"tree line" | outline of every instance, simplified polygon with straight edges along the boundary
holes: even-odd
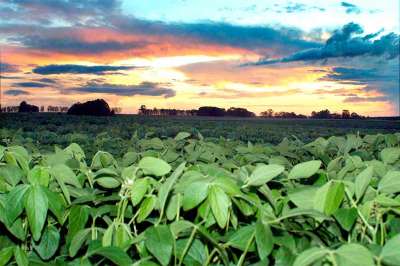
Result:
[[[232,108],[227,109],[216,107],[211,106],[207,106],[201,107],[197,109],[184,110],[176,109],[168,109],[160,108],[162,109],[154,108],[147,108],[144,104],[139,108],[138,113],[139,115],[156,116],[215,116],[220,117],[224,116],[241,117],[255,117],[256,115],[252,112],[251,112],[244,108],[230,107]]]
[[[169,109],[147,108],[144,104],[139,108],[138,113],[139,115],[150,116],[207,116],[222,117],[226,116],[237,117],[254,117],[257,115],[255,113],[251,112],[244,108],[231,107],[228,109],[210,106],[206,106],[195,109],[185,110],[173,109]],[[310,116],[308,116],[301,114],[297,114],[294,112],[290,112],[282,111],[276,112],[272,109],[269,109],[260,113],[259,117],[270,118],[297,119],[315,118],[316,119],[361,119],[365,117],[358,114],[354,112],[350,112],[349,110],[343,110],[341,114],[337,113],[332,113],[327,109],[319,111],[313,111]]]
[[[271,118],[305,118],[326,119],[361,119],[366,117],[361,115],[360,115],[355,112],[350,112],[350,110],[342,110],[342,113],[331,113],[330,110],[326,109],[319,111],[312,111],[309,117],[301,114],[297,114],[293,112],[275,112],[271,109],[267,110],[260,113],[261,118],[262,117]]]
[[[203,106],[197,109],[181,110],[182,109],[154,108],[148,108],[143,104],[138,111],[138,115],[147,116],[199,116],[222,117],[256,117],[256,114],[244,108],[235,107],[231,107],[227,109],[211,106]],[[70,107],[60,106],[47,106],[47,112],[65,113],[75,115],[83,115],[106,116],[117,114],[121,112],[121,108],[117,107],[111,108],[105,100],[101,99],[81,103],[79,102],[74,104]],[[270,118],[297,119],[304,119],[308,118],[321,119],[361,119],[365,117],[348,110],[343,110],[342,113],[332,113],[327,109],[319,111],[313,111],[310,116],[283,111],[276,112],[272,109],[268,109],[260,113],[259,117]],[[45,107],[43,106],[39,107],[23,101],[19,106],[10,106],[1,108],[1,112],[45,112]]]
[[[100,115],[98,116],[107,115],[111,115],[121,113],[122,108],[116,107],[111,108],[105,100],[101,99],[97,99],[97,100],[80,103],[79,102],[74,104],[70,107],[64,106],[54,106],[50,105],[46,107],[29,104],[25,101],[23,101],[17,106],[8,106],[0,108],[0,112],[7,113],[13,113],[17,112],[22,113],[50,112],[59,113],[63,113],[81,115]]]

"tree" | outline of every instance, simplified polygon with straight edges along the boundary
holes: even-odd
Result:
[[[268,117],[269,118],[273,117],[274,113],[273,109],[269,109],[260,113],[260,116],[264,117]]]
[[[30,113],[35,112],[39,112],[39,107],[34,105],[31,105],[24,101],[20,103],[19,107],[18,112],[22,113],[23,112],[28,112]]]
[[[118,114],[122,112],[122,108],[120,107],[113,107],[112,110],[113,113],[114,111],[114,114]]]
[[[228,116],[239,117],[254,117],[255,115],[254,113],[247,110],[248,109],[242,108],[231,107],[226,111],[226,115]]]
[[[342,118],[345,119],[349,119],[351,117],[350,112],[349,110],[342,110]]]
[[[197,115],[202,116],[224,116],[226,113],[225,109],[216,107],[208,106],[203,106],[205,107],[200,107],[198,110]]]
[[[327,109],[323,110],[322,110],[318,112],[313,111],[311,114],[312,119],[313,118],[322,119],[327,119],[331,118],[331,114],[329,110]]]
[[[92,101],[88,101],[84,103],[76,103],[71,106],[68,111],[67,114],[77,115],[81,115],[102,116],[109,116],[114,114],[105,100],[101,99],[99,99]]]
[[[361,116],[355,112],[352,112],[350,116],[352,119],[357,119],[366,118],[362,116]]]

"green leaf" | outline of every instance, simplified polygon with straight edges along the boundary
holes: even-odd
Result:
[[[15,246],[9,246],[11,247],[6,247],[1,250],[0,253],[0,264],[1,266],[6,265],[13,255],[14,247]]]
[[[57,251],[60,239],[60,235],[56,227],[52,226],[50,226],[45,229],[38,245],[34,245],[34,248],[43,260],[47,260],[51,258],[55,253]]]
[[[40,166],[36,166],[28,172],[28,180],[31,184],[36,185],[41,185],[45,187],[48,187],[50,179],[50,174],[47,168]]]
[[[95,181],[97,183],[101,186],[108,189],[113,189],[119,187],[121,184],[118,180],[112,177],[99,177],[101,178],[96,178]]]
[[[92,230],[91,228],[86,228],[88,229],[83,229],[77,232],[72,239],[72,240],[69,247],[69,256],[74,257],[78,252],[81,248],[85,241],[89,239],[88,237]]]
[[[281,174],[284,170],[284,166],[273,164],[269,164],[271,165],[258,165],[255,169],[250,176],[248,181],[247,184],[249,186],[259,186],[264,184]]]
[[[184,234],[189,233],[193,230],[193,226],[194,226],[191,222],[181,219],[182,220],[177,220],[170,224],[170,229],[175,238],[178,238],[182,232],[183,235]]]
[[[109,167],[115,164],[115,160],[111,154],[107,152],[102,151],[98,151],[95,155],[92,160],[91,168],[93,169],[97,169]]]
[[[139,161],[138,166],[139,168],[143,170],[145,174],[150,175],[159,176],[163,176],[170,172],[171,171],[171,167],[168,163],[161,159],[153,157],[144,157]]]
[[[5,212],[7,219],[8,224],[11,225],[15,220],[23,211],[25,200],[26,195],[30,186],[23,184],[23,185],[19,185],[15,187],[8,193],[6,197],[5,208]]]
[[[323,248],[317,247],[313,247],[304,251],[299,255],[296,258],[294,262],[293,266],[305,266],[314,265],[315,262],[325,257],[329,251],[329,250]]]
[[[47,214],[48,208],[48,199],[44,191],[41,186],[37,185],[32,185],[27,193],[25,204],[25,210],[27,214],[30,229],[33,237],[35,241],[39,240],[41,236],[41,232],[46,221]]]
[[[192,183],[185,187],[182,204],[184,210],[186,211],[192,209],[197,206],[203,201],[206,199],[208,193],[209,185],[208,181],[204,180],[193,182]]]
[[[351,244],[347,244],[343,245],[335,251],[335,252],[337,256],[338,265],[343,266],[352,266],[356,265],[371,266],[375,266],[374,262],[373,257],[371,253],[368,249],[363,246],[353,243],[349,243]]]
[[[28,155],[26,154],[26,156],[19,152],[23,150],[24,150],[25,153],[27,153],[25,149],[21,147],[15,146],[16,147],[11,147],[7,148],[10,150],[13,149],[13,151],[7,152],[4,153],[4,158],[6,162],[10,165],[18,166],[26,174],[29,170],[29,163],[30,159]]]
[[[305,209],[312,209],[314,205],[314,199],[316,192],[319,189],[316,187],[304,187],[297,189],[294,191],[289,193],[288,197],[297,207]]]
[[[146,198],[143,201],[140,206],[137,219],[137,222],[140,223],[142,222],[148,217],[155,207],[157,202],[157,198],[153,195],[151,195]]]
[[[392,193],[396,193],[400,192],[400,171],[388,171],[385,176],[381,179],[378,185],[378,190],[381,192],[390,194]]]
[[[172,220],[176,218],[178,211],[179,208],[180,210],[181,199],[181,195],[179,194],[174,194],[170,199],[168,205],[166,209],[166,213],[167,219],[171,221]]]
[[[331,215],[336,212],[340,205],[344,197],[344,183],[334,181],[330,181],[317,190],[314,200],[314,207],[315,209],[324,213],[327,215]]]
[[[249,242],[255,233],[255,227],[252,223],[252,225],[246,225],[241,227],[230,235],[226,244],[242,251],[244,251],[246,248]],[[256,250],[255,244],[253,240],[248,250],[252,252]]]
[[[89,208],[86,206],[79,205],[75,205],[71,207],[70,213],[68,219],[68,229],[67,242],[70,242],[78,232],[84,228],[88,220],[89,216]]]
[[[177,141],[179,141],[187,138],[190,137],[191,134],[187,132],[179,132],[175,137],[174,139]]]
[[[46,188],[42,188],[45,192],[48,199],[48,205],[49,209],[54,215],[57,219],[60,224],[63,224],[64,222],[65,203],[63,198],[61,194],[59,193],[53,192]]]
[[[99,255],[106,258],[112,262],[116,265],[121,266],[130,266],[134,263],[133,262],[129,256],[121,249],[117,247],[110,246],[108,247],[102,247],[94,248],[96,249],[90,251],[88,255],[90,256],[95,255]]]
[[[160,217],[161,219],[164,212],[165,205],[169,194],[177,180],[181,175],[182,174],[186,164],[185,162],[184,162],[179,165],[171,175],[160,187],[158,194],[158,205],[160,209]]]
[[[305,162],[295,165],[290,172],[288,176],[289,179],[295,179],[306,178],[310,177],[316,173],[319,169],[321,166],[322,162],[319,160],[314,160],[306,162]]]
[[[383,161],[384,162],[390,164],[394,163],[395,162],[399,159],[400,155],[400,148],[396,148],[392,147],[390,148],[384,148],[381,152],[381,157]]]
[[[197,266],[202,266],[203,264],[207,259],[207,255],[205,251],[205,247],[203,243],[199,240],[198,239],[194,239],[190,245],[190,246],[184,257],[183,262],[184,265]],[[176,243],[176,253],[178,258],[180,258],[187,244],[188,238],[184,239],[179,239]]]
[[[283,214],[281,217],[279,217],[281,220],[299,216],[309,216],[315,219],[324,219],[329,218],[323,214],[323,213],[313,209],[293,208],[295,209],[291,209]]]
[[[25,250],[23,250],[18,246],[14,248],[14,255],[16,262],[18,266],[29,266],[29,262],[28,257]]]
[[[208,196],[208,200],[209,200],[212,212],[218,224],[221,228],[225,227],[228,221],[229,209],[231,205],[231,201],[230,199],[224,191],[219,187],[214,185],[210,187],[210,188]]]
[[[272,250],[274,245],[274,241],[272,233],[269,224],[264,222],[259,219],[256,224],[255,227],[255,237],[257,249],[259,256],[260,260],[264,259],[270,254]]]
[[[398,200],[392,198],[386,195],[382,194],[378,194],[375,198],[375,202],[382,206],[387,207],[400,207],[400,199]]]
[[[400,244],[400,234],[398,234],[393,237],[387,241],[382,250],[380,256],[384,262],[388,265],[394,266],[396,265],[400,265],[400,254],[399,250]]]
[[[163,266],[168,265],[171,258],[174,241],[172,233],[167,225],[158,225],[160,226],[155,226],[148,228],[145,232],[145,245],[149,252],[156,257],[156,258]]]
[[[65,184],[69,184],[76,187],[80,188],[82,187],[74,172],[73,173],[72,169],[67,166],[63,164],[58,164],[54,166],[53,166],[50,171],[53,176],[64,183]]]
[[[8,184],[9,184],[13,186],[16,186],[20,181],[23,175],[23,174],[22,170],[18,167],[13,165],[7,165],[9,164],[0,167],[0,177],[4,177]]]
[[[364,194],[372,178],[373,174],[373,167],[371,166],[369,166],[359,174],[357,176],[355,179],[355,192],[357,199],[360,199]]]
[[[14,236],[20,240],[24,241],[26,239],[26,235],[27,233],[24,227],[23,221],[22,218],[17,218],[11,226],[7,226],[7,228]]]
[[[147,191],[149,187],[149,182],[147,178],[143,178],[145,179],[136,179],[134,184],[132,185],[130,189],[131,193],[131,199],[133,206],[135,206],[139,204],[143,198]]]
[[[344,229],[349,232],[353,226],[356,220],[358,215],[357,213],[357,209],[355,208],[349,208],[351,209],[344,208],[340,208],[335,212],[334,216],[341,226]]]

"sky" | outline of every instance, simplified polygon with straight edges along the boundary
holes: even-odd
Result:
[[[74,103],[100,98],[107,100],[112,107],[122,107],[123,113],[135,113],[142,104],[152,108],[194,109],[201,106],[242,107],[258,113],[269,109],[307,114],[324,109],[339,112],[346,109],[368,116],[399,116],[399,60],[400,8],[398,0],[302,1],[241,0],[150,0],[142,1],[120,0],[0,0],[0,33],[2,106],[16,105],[23,100],[41,106],[55,105],[68,106]]]

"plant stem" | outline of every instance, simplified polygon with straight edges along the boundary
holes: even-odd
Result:
[[[255,237],[255,232],[253,232],[253,233],[248,241],[246,245],[246,247],[239,260],[237,264],[237,266],[242,266],[244,262],[244,260],[249,249],[251,244],[253,241]]]
[[[214,255],[214,254],[218,252],[217,248],[214,248],[211,252],[207,258],[207,259],[203,265],[204,266],[208,266],[211,260]]]
[[[351,203],[353,207],[357,209],[357,212],[359,216],[364,223],[367,227],[369,231],[373,237],[374,239],[375,231],[374,233],[374,228],[371,226],[363,215],[354,201],[351,196],[350,193],[346,187],[345,189],[345,193],[347,197]]]
[[[194,237],[196,233],[197,227],[195,226],[192,231],[190,236],[180,257],[178,266],[180,266],[182,264],[183,260],[191,245],[194,239]]]

